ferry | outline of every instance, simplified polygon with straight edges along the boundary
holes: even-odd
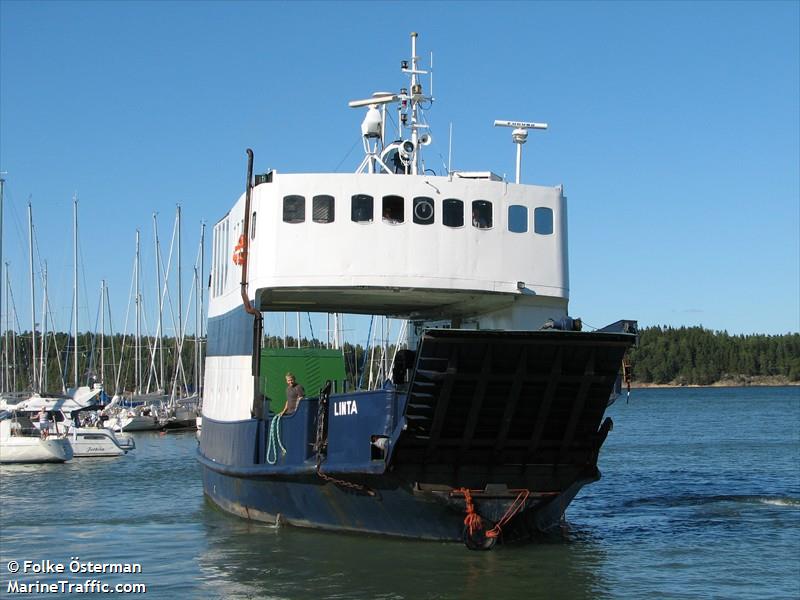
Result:
[[[436,173],[424,159],[432,139],[427,115],[434,99],[422,83],[429,80],[417,54],[417,33],[411,33],[411,57],[399,64],[407,86],[348,103],[351,108],[366,111],[360,132],[365,156],[354,173],[253,173],[254,155],[249,149],[244,193],[214,228],[201,434],[198,452],[206,497],[221,509],[247,519],[307,528],[432,540],[461,541],[470,549],[489,549],[498,542],[528,540],[561,524],[567,507],[583,486],[599,480],[598,453],[613,424],[604,411],[620,392],[626,351],[637,342],[637,322],[625,320],[588,332],[568,312],[567,199],[563,187],[520,184],[521,150],[529,131],[548,127],[543,123],[497,120],[494,125],[510,127],[517,147],[517,171],[514,183],[489,171]],[[388,376],[378,389],[348,388],[339,350],[265,348],[264,314],[287,312],[381,315],[404,320],[405,339]],[[295,372],[307,395],[291,414],[283,412],[286,370]]]

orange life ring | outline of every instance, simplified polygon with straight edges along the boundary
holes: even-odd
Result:
[[[235,248],[232,257],[234,264],[239,265],[243,265],[245,261],[245,249],[246,239],[244,235],[241,235]]]

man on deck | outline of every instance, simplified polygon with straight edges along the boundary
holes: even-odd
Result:
[[[284,415],[290,415],[295,412],[300,401],[304,398],[305,392],[303,387],[297,383],[294,374],[288,371],[285,376],[287,385],[286,396],[287,399],[285,407],[281,414]]]

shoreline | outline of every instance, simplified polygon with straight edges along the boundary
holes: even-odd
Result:
[[[760,376],[740,379],[725,379],[714,382],[710,384],[685,384],[674,382],[663,384],[639,382],[632,382],[631,389],[655,389],[662,388],[666,389],[679,388],[696,388],[751,387],[800,387],[800,381],[790,381],[786,378],[770,376]]]

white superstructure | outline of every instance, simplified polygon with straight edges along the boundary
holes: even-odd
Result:
[[[363,174],[272,174],[272,181],[254,187],[251,205],[249,289],[260,310],[335,311],[346,305],[351,312],[378,313],[413,319],[475,318],[483,329],[538,329],[545,320],[566,315],[568,284],[566,201],[561,189],[457,177],[367,175]],[[209,317],[220,315],[240,305],[239,270],[232,262],[233,251],[243,228],[244,196],[215,228]]]

